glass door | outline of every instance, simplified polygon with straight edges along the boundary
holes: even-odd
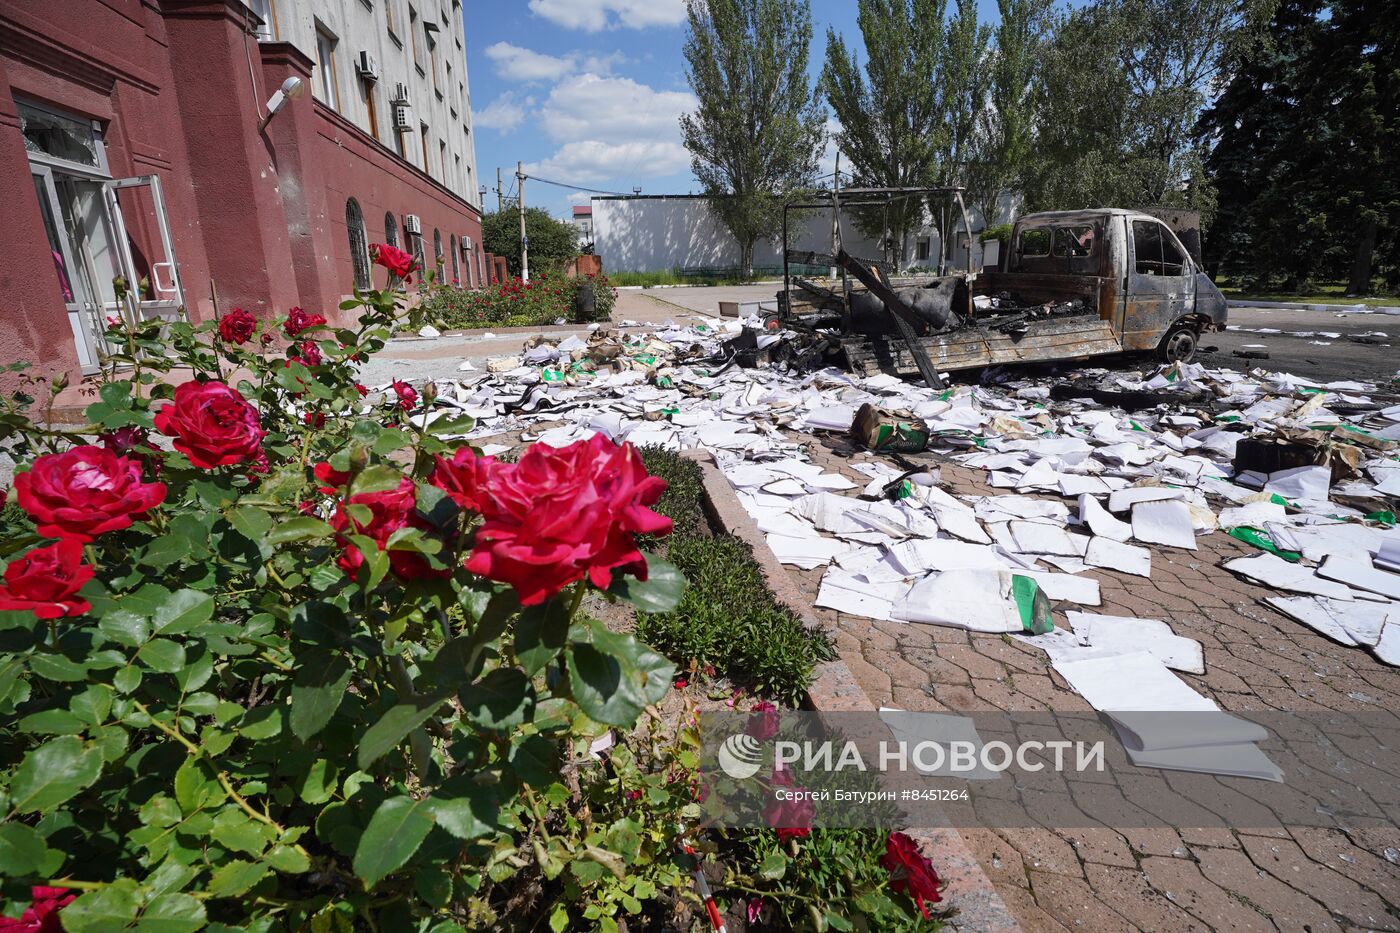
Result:
[[[53,170],[47,166],[31,164],[31,173],[62,296],[67,310],[80,364],[84,372],[93,372],[99,367],[101,357],[104,301],[92,278],[88,257],[79,249],[69,222],[71,211],[65,211]]]
[[[102,188],[106,210],[118,235],[117,259],[127,282],[131,285],[132,310],[139,320],[158,318],[168,321],[176,320],[184,306],[183,290],[168,222],[160,179],[156,174],[104,181]],[[138,249],[137,242],[146,244],[147,252]],[[132,237],[139,233],[139,240]]]

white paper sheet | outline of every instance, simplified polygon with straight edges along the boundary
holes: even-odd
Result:
[[[890,615],[894,619],[964,628],[973,631],[992,633],[1022,632],[1023,627],[1017,607],[1011,597],[1011,574],[1003,570],[970,570],[932,575],[915,583],[905,598],[893,604]]]
[[[1318,576],[1343,583],[1353,588],[1385,596],[1390,599],[1400,599],[1400,575],[1373,566],[1368,562],[1353,557],[1338,555],[1329,555],[1317,571]]]
[[[1132,506],[1132,526],[1134,538],[1140,541],[1193,550],[1197,549],[1190,510],[1183,500],[1153,500],[1138,502]]]
[[[1094,534],[1125,543],[1132,535],[1132,530],[1129,524],[1118,519],[1106,510],[1092,495],[1080,495],[1079,500],[1079,517],[1081,524],[1087,525]]]
[[[1095,536],[1090,542],[1084,559],[1089,565],[1144,577],[1150,577],[1151,553],[1148,549],[1118,542],[1102,536]]]

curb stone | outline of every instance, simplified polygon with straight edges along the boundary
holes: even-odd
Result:
[[[1022,929],[958,831],[951,827],[920,827],[905,830],[933,862],[945,884],[946,900],[957,912],[945,922],[950,929],[981,933],[1018,933]],[[767,546],[766,540],[739,501],[708,451],[691,449],[681,453],[684,458],[696,461],[702,470],[705,512],[714,524],[750,544],[755,559],[776,599],[790,608],[809,630],[823,628],[807,609],[807,602],[792,579]],[[847,664],[839,658],[819,665],[807,693],[807,706],[818,712],[877,712],[877,708],[856,681]]]

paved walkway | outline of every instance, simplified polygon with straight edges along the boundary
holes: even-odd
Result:
[[[999,893],[1027,931],[1072,930],[1400,930],[1400,828],[1354,834],[1322,829],[1279,830],[1059,828],[1049,825],[1035,829],[960,829]],[[1151,580],[1101,569],[1084,573],[1100,582],[1103,604],[1090,612],[1159,619],[1204,645],[1206,674],[1181,678],[1226,710],[1400,711],[1400,673],[1360,649],[1340,646],[1260,603],[1261,597],[1277,594],[1242,581],[1218,566],[1231,558],[1258,552],[1219,532],[1198,539],[1198,552],[1153,547]],[[833,628],[840,653],[874,704],[928,712],[1088,710],[1088,705],[1049,665],[1043,652],[1017,640],[932,625],[881,622],[812,607],[812,613]],[[947,491],[962,495],[996,495],[979,471],[944,462],[940,466]],[[807,444],[816,462],[863,485],[869,478],[850,469],[838,445]],[[807,599],[815,600],[822,572],[790,569]],[[1241,779],[1232,786],[1265,795],[1277,785]],[[1067,626],[1062,611],[1055,611],[1056,626]]]

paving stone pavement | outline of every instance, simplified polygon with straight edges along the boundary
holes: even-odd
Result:
[[[1058,828],[1048,825],[1038,828],[959,828],[1000,894],[1026,930],[1181,930],[1400,930],[1400,827],[1346,833],[1332,829],[1287,830]],[[1179,634],[1202,642],[1207,673],[1179,676],[1226,711],[1400,711],[1400,671],[1380,663],[1365,651],[1336,644],[1259,602],[1276,591],[1254,586],[1220,568],[1223,561],[1257,552],[1221,532],[1198,538],[1197,552],[1153,546],[1151,579],[1097,569],[1085,572],[1102,587],[1100,613],[1162,619]],[[1088,705],[1050,666],[1043,652],[1017,640],[940,626],[876,621],[812,606],[814,616],[830,627],[842,657],[874,704],[931,712],[1088,710]],[[965,495],[995,495],[981,473],[930,455],[950,493]],[[869,479],[848,467],[853,452],[836,438],[807,444],[813,460],[864,485]],[[823,571],[789,569],[804,597],[814,601]],[[1240,779],[1235,787],[1264,795],[1276,785]],[[1055,610],[1057,625],[1067,625],[1062,614],[1068,603]]]

